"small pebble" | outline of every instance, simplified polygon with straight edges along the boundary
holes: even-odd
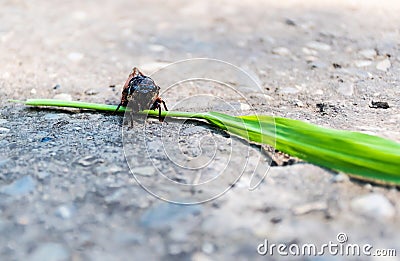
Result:
[[[30,93],[34,95],[35,94],[37,93],[36,89],[32,88],[34,89],[31,89]]]
[[[270,219],[271,223],[276,224],[281,222],[282,221],[282,217],[273,217]]]
[[[303,102],[299,100],[295,100],[294,103],[297,107],[304,107],[304,103]]]
[[[302,50],[303,53],[311,57],[316,57],[318,54],[319,53],[315,50],[309,48],[303,47]]]
[[[200,126],[191,126],[193,127],[189,127],[182,130],[182,135],[187,135],[191,136],[190,135],[202,133],[206,131],[206,129],[204,127]]]
[[[274,100],[274,98],[268,95],[260,93],[251,93],[250,96],[250,98],[257,98],[267,102],[270,101]]]
[[[310,63],[312,69],[316,68],[320,68],[323,69],[327,67],[327,64],[326,63],[321,61],[316,60]]]
[[[62,93],[55,95],[53,98],[53,99],[64,100],[68,101],[72,101],[73,99],[71,95],[66,93]]]
[[[207,254],[212,254],[215,250],[215,249],[214,245],[208,242],[205,242],[202,246],[202,251]]]
[[[43,137],[43,139],[42,137],[40,141],[43,142],[47,142],[53,140],[53,138],[49,137]]]
[[[17,220],[16,220],[19,225],[29,225],[31,221],[31,219],[27,216],[24,215],[19,217],[18,216]]]
[[[50,173],[46,171],[40,171],[36,173],[36,177],[40,180],[44,180],[46,178],[50,175]]]
[[[359,51],[359,54],[362,58],[370,60],[374,60],[377,55],[376,50],[372,49],[364,49]]]
[[[293,208],[293,213],[296,215],[301,215],[306,214],[312,211],[317,211],[326,210],[328,207],[326,202],[310,202],[312,203],[307,203]]]
[[[155,174],[155,168],[151,166],[147,166],[143,167],[135,168],[131,170],[133,174],[137,174],[143,176],[151,176]]]
[[[369,183],[368,183],[363,186],[366,190],[367,190],[371,192],[373,191],[373,186]],[[371,135],[376,135],[376,133],[371,133],[373,134],[369,133]]]
[[[385,72],[389,70],[391,66],[391,63],[389,59],[384,59],[386,60],[383,60],[377,63],[376,68],[377,69],[381,71],[385,71]]]
[[[316,90],[312,93],[315,95],[323,95],[324,94],[323,90],[319,89]]]
[[[291,54],[290,50],[284,47],[277,47],[273,49],[272,48],[272,53],[275,54],[282,56],[289,56]]]
[[[314,41],[307,43],[306,47],[316,50],[323,51],[327,51],[331,50],[331,46],[327,44],[321,42],[315,41]]]
[[[43,117],[45,120],[56,120],[62,118],[62,115],[60,114],[50,113],[45,114]]]
[[[351,83],[344,83],[340,84],[340,85],[338,89],[338,92],[346,96],[350,96],[353,95],[354,91],[354,85]]]
[[[86,167],[100,163],[104,163],[104,159],[98,158],[96,156],[90,155],[78,160],[77,162],[78,164],[83,166]]]
[[[145,240],[143,235],[138,233],[134,233],[126,231],[119,231],[115,233],[112,239],[113,242],[117,242],[119,244],[125,245],[131,247],[133,246],[131,245],[138,245],[142,244],[144,240]]]
[[[334,175],[331,179],[331,181],[335,183],[340,183],[349,181],[349,179],[350,179],[348,175],[342,173],[338,173],[340,174]]]
[[[55,84],[57,85],[53,86],[53,89],[56,90],[61,88],[61,85],[59,84]]]
[[[386,219],[391,218],[395,216],[395,208],[385,196],[375,193],[371,193],[373,194],[368,194],[354,198],[351,202],[351,206],[353,210],[360,214],[378,219],[384,218]]]
[[[80,11],[76,11],[72,13],[72,18],[77,20],[82,21],[86,19],[87,15],[87,13],[83,11],[79,10]]]
[[[298,89],[294,87],[283,87],[285,88],[281,88],[279,91],[280,94],[295,94],[299,92],[299,89]]]
[[[372,101],[370,107],[371,108],[377,108],[386,109],[390,108],[389,104],[386,102],[376,101],[378,102]]]
[[[9,162],[10,162],[10,159],[4,159],[0,158],[0,168],[4,166]]]
[[[56,216],[60,217],[64,219],[68,219],[72,216],[72,212],[70,208],[71,207],[65,206],[67,205],[63,205],[59,207],[58,207],[55,213],[56,215]]]
[[[149,208],[145,211],[141,217],[140,222],[144,227],[150,228],[154,228],[171,227],[179,224],[181,220],[192,216],[200,212],[201,208],[201,205],[193,205],[187,206],[162,202],[164,203],[159,203]]]
[[[68,54],[68,59],[74,62],[77,62],[83,59],[84,55],[82,53],[76,52],[72,52]]]
[[[97,91],[93,89],[89,89],[84,92],[86,95],[94,95],[98,94],[98,91]]]
[[[12,75],[8,72],[4,72],[2,76],[4,79],[7,79]]]
[[[149,50],[155,52],[161,52],[167,49],[166,48],[166,47],[162,45],[154,44],[150,45],[149,46]]]
[[[173,227],[169,234],[169,238],[174,241],[177,242],[185,242],[188,240],[189,236],[189,232],[187,227],[181,226],[175,226],[177,227]]]
[[[313,30],[317,27],[316,26],[315,22],[311,21],[306,21],[308,22],[304,22],[300,24],[301,29],[305,31],[315,31]]]
[[[168,253],[171,255],[178,255],[184,252],[184,251],[181,246],[180,244],[173,244],[169,245],[168,249]]]
[[[110,204],[111,203],[116,203],[121,202],[121,201],[126,194],[126,191],[123,189],[119,189],[117,190],[111,194],[106,196],[104,199],[106,203]]]
[[[286,25],[292,26],[296,26],[296,24],[293,20],[289,19],[286,19],[285,22]]]
[[[318,60],[318,57],[314,56],[308,56],[304,57],[304,58],[307,63],[310,63]]]
[[[23,196],[28,194],[34,190],[35,188],[36,183],[34,179],[30,176],[25,176],[21,178],[17,180],[16,180],[10,184],[4,186],[0,188],[0,193],[2,193],[11,196]]]
[[[0,127],[0,134],[5,134],[11,131],[10,130],[10,129],[2,127]]]
[[[360,68],[361,67],[367,67],[371,65],[372,63],[371,61],[367,60],[356,60],[354,63],[356,67]]]
[[[67,260],[70,258],[70,254],[68,250],[62,245],[58,243],[48,242],[50,243],[44,243],[38,246],[32,254],[30,255],[29,260],[32,261],[60,261]]]
[[[193,254],[190,260],[193,261],[211,261],[212,259],[205,254],[200,252],[197,252]]]
[[[240,110],[243,111],[250,110],[251,109],[250,105],[244,103],[240,103]]]
[[[247,42],[244,40],[239,40],[241,41],[237,41],[237,46],[243,48],[247,46]]]

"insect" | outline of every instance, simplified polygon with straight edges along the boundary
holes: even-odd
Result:
[[[159,121],[161,122],[165,119],[161,115],[161,104],[163,105],[165,110],[168,111],[167,107],[164,101],[158,96],[160,88],[150,77],[144,75],[139,69],[135,67],[130,75],[126,81],[122,91],[122,95],[121,100],[115,112],[119,110],[120,106],[128,106],[131,110],[131,124],[133,127],[133,114],[136,112],[147,109],[154,110],[159,109]]]

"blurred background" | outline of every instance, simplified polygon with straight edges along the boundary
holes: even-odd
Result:
[[[384,58],[388,54],[393,56],[391,60],[397,62],[399,12],[400,4],[396,1],[282,1],[203,1],[199,2],[177,1],[160,2],[152,1],[79,1],[34,2],[2,0],[1,5],[1,22],[0,26],[2,95],[8,98],[51,97],[58,93],[67,93],[76,99],[117,102],[121,86],[133,66],[139,66],[147,74],[171,62],[194,57],[203,57],[220,59],[248,69],[272,92],[281,87],[284,93],[296,90],[283,88],[306,85],[308,89],[322,89],[333,81],[324,71],[331,70],[333,62],[357,75],[375,68],[375,58]],[[366,49],[376,49],[377,54],[360,52]],[[115,85],[119,93],[112,92],[108,85]],[[62,89],[53,88],[58,84]],[[310,71],[310,66],[317,70]],[[397,69],[391,68],[393,74]]]

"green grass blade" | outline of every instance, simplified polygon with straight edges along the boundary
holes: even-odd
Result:
[[[362,133],[325,128],[315,125],[296,120],[275,117],[276,129],[276,149],[277,149],[312,163],[329,168],[353,174],[360,175],[366,179],[381,180],[390,183],[400,184],[400,144],[383,138]],[[254,116],[244,116],[240,118],[250,121],[258,121]],[[266,119],[262,115],[259,122],[263,125]]]
[[[231,133],[252,141],[271,145],[281,151],[314,164],[355,175],[358,178],[399,185],[400,181],[400,144],[383,138],[362,133],[325,128],[312,124],[292,119],[260,115],[241,116],[237,117],[215,112],[199,113],[164,111],[161,116],[171,117],[192,118],[207,120],[211,124]],[[106,111],[115,111],[117,106],[111,105],[44,99],[33,99],[25,101],[13,101],[33,106],[49,106],[68,107]],[[139,113],[158,116],[158,111],[143,111]],[[126,108],[120,108],[119,112],[124,112]]]
[[[35,106],[41,106],[62,107],[79,108],[84,109],[88,109],[102,111],[108,111],[112,112],[116,110],[117,106],[113,105],[100,104],[75,101],[68,101],[53,99],[28,99],[27,101],[11,100],[10,99],[11,102],[22,103],[26,105]],[[121,112],[125,112],[125,107],[124,109],[123,107],[118,110]]]

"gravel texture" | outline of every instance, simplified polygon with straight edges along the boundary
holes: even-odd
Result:
[[[337,240],[338,232],[347,233],[349,243],[370,244],[375,248],[400,249],[400,193],[398,188],[370,184],[352,179],[346,175],[294,160],[280,163],[261,148],[198,121],[168,120],[163,125],[155,119],[134,118],[133,128],[124,123],[122,115],[75,110],[37,109],[11,103],[7,99],[49,98],[118,104],[122,86],[132,67],[137,66],[147,74],[178,60],[202,57],[220,59],[240,67],[261,87],[261,91],[238,85],[241,97],[211,84],[206,87],[198,82],[167,90],[167,82],[186,77],[192,71],[226,77],[226,71],[207,66],[184,68],[155,80],[162,89],[162,97],[172,109],[194,111],[215,110],[232,114],[256,112],[304,120],[328,127],[371,133],[400,142],[400,66],[399,3],[395,1],[226,1],[167,1],[161,2],[137,1],[10,1],[1,1],[0,16],[0,205],[0,260],[235,260],[280,259],[280,256],[259,256],[256,247],[267,239],[271,243],[313,243],[319,245]],[[260,181],[268,166],[273,164],[262,184],[252,191],[247,190],[253,173]],[[167,203],[151,194],[175,202],[208,202],[190,206]],[[212,94],[213,99],[185,99],[200,94]],[[293,260],[310,258],[292,256]],[[160,174],[170,179],[168,184]],[[237,79],[231,74],[233,85]]]

